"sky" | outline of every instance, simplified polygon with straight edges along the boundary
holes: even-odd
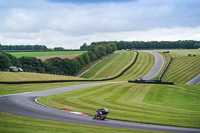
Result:
[[[91,42],[104,41],[165,41],[188,40],[200,40],[200,0],[0,0],[0,44],[5,45],[45,45],[49,48],[59,47],[63,47],[67,49],[78,49],[84,43],[90,44]]]

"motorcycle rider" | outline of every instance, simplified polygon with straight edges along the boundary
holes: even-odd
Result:
[[[108,114],[108,109],[105,107],[96,111],[96,117],[98,117],[102,114]]]

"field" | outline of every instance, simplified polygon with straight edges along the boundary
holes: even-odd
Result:
[[[136,52],[133,53],[132,51],[121,51],[117,54],[119,55],[114,55],[114,56],[108,59],[103,61],[92,68],[85,74],[82,76],[83,78],[96,79],[106,78],[115,76],[119,73],[125,68],[129,66],[134,60],[136,56]],[[139,51],[138,50],[139,54],[138,58],[135,64],[126,72],[119,78],[115,80],[118,81],[122,81],[133,80],[146,75],[153,67],[154,65],[155,59],[153,55],[149,53],[143,51]]]
[[[23,72],[4,72],[0,71],[0,81],[6,81],[4,82],[9,81],[41,81],[56,80],[82,80],[81,78],[69,76],[56,75],[48,74],[33,73]]]
[[[115,84],[102,85],[79,90],[71,92],[54,95],[40,98],[39,101],[47,105],[52,107],[56,105],[57,109],[67,109],[87,113],[93,115],[96,109],[101,108],[105,106],[109,109],[109,113],[108,118],[113,119],[145,123],[157,124],[164,125],[181,126],[186,127],[200,127],[200,102],[199,104],[200,96],[200,91],[197,86],[193,86],[187,85],[188,86],[153,85],[140,84],[124,83]]]
[[[142,51],[138,51],[139,53],[138,59],[137,60],[135,64],[119,78],[115,80],[119,81],[123,81],[134,80],[144,76],[150,72],[153,67],[155,63],[155,59],[154,55],[151,54],[147,52]]]
[[[136,54],[135,52],[131,51],[117,51],[117,54],[112,56],[105,60],[99,63],[90,69],[88,72],[81,76],[82,78],[97,79],[109,78],[117,75],[127,67],[134,61]]]
[[[86,52],[87,51],[50,51],[46,52],[47,51],[43,52],[10,52],[8,53],[14,56],[19,58],[20,57],[26,56],[31,57],[36,57],[41,59],[44,60],[48,58],[57,57],[68,58],[66,57],[72,58],[72,57],[80,55]]]
[[[166,81],[178,83],[186,83],[193,78],[199,74],[200,74],[200,50],[196,49],[197,50],[168,50],[170,51],[170,55],[174,58],[168,69],[165,74],[163,78],[163,81]],[[197,56],[188,56],[188,53],[194,54]]]
[[[77,80],[75,79],[81,80],[81,78],[66,76],[57,75],[43,74],[34,73],[18,72],[0,72],[0,81],[36,81],[40,81],[57,80],[73,80],[71,79]],[[27,92],[38,91],[42,90],[49,89],[57,88],[67,86],[78,84],[84,84],[82,83],[71,82],[69,83],[53,83],[47,84],[49,83],[35,84],[23,84],[17,85],[13,84],[9,85],[10,84],[0,84],[0,95],[4,95],[20,93]]]

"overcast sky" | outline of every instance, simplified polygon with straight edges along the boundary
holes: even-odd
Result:
[[[179,40],[200,40],[200,0],[0,0],[0,44],[5,45],[23,45],[34,44],[45,45],[50,48],[59,47],[63,47],[69,49],[75,49],[80,47],[85,42],[88,44],[95,41],[118,41],[122,40],[127,41],[132,41],[136,40],[141,41],[150,41],[155,40],[159,41],[166,40],[172,41]]]

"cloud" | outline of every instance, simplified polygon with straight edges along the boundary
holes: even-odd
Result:
[[[13,34],[11,34],[7,35],[11,37],[7,38],[5,38],[1,36],[0,37],[1,40],[3,40],[2,44],[7,44],[7,42],[9,42],[8,44],[13,44],[11,45],[20,44],[25,44],[23,45],[30,44],[38,44],[47,45],[47,46],[52,48],[58,46],[64,47],[65,48],[72,49],[76,48],[77,50],[85,41],[88,45],[92,42],[99,41],[118,41],[122,40],[127,41],[168,41],[187,40],[196,40],[200,38],[200,26],[194,28],[186,27],[162,28],[158,28],[145,31],[124,31],[118,32],[100,33],[78,36],[70,36],[64,35],[57,31],[47,30],[41,31],[38,33],[20,33],[18,38],[17,38],[10,40],[10,38],[12,38]],[[20,36],[24,36],[24,38],[29,38],[27,39],[21,39]],[[32,38],[29,37],[31,36]]]
[[[116,2],[111,1],[109,2],[91,2],[87,1],[81,4],[75,1],[72,3],[60,0],[48,0],[50,1],[40,0],[29,1],[21,0],[16,1],[10,0],[5,1],[0,1],[0,18],[0,44],[44,44],[49,47],[62,46],[66,48],[78,48],[85,42],[91,43],[93,41],[120,40],[171,40],[181,39],[185,40],[190,39],[199,40],[199,26],[200,18],[199,14],[200,10],[200,1],[194,0],[162,0],[164,1],[156,0],[141,0],[133,1],[129,0],[125,2],[120,1]]]
[[[78,4],[91,3],[101,3],[116,2],[122,2],[135,1],[133,0],[48,0],[49,2],[62,3],[74,3]]]

